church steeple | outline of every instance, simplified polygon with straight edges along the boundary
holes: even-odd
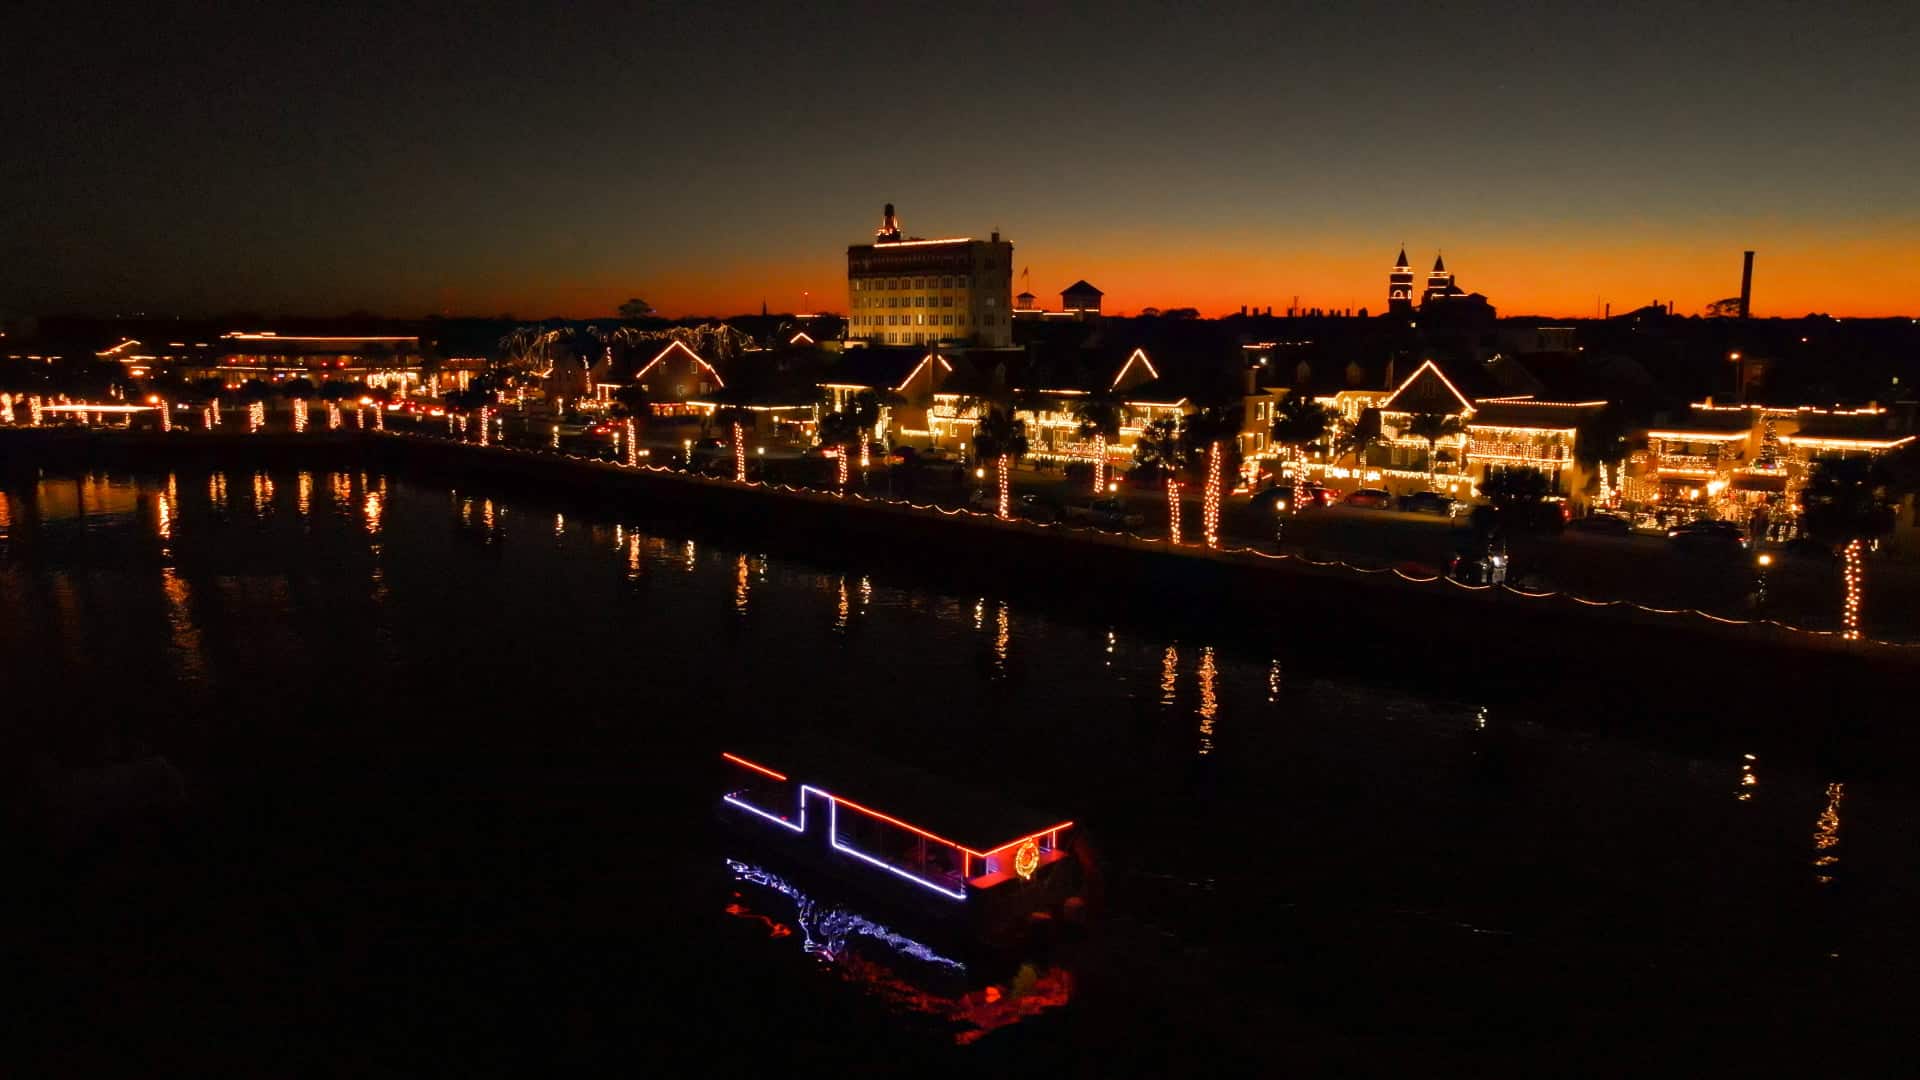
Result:
[[[1395,312],[1411,310],[1412,304],[1412,288],[1414,277],[1403,245],[1395,264],[1390,272],[1389,296],[1388,311]]]

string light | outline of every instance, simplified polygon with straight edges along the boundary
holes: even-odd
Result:
[[[479,411],[478,419],[479,423],[478,432],[478,441],[480,446],[489,446],[490,410],[483,406]]]
[[[160,400],[157,404],[159,415],[159,427],[161,432],[167,433],[172,431],[171,408],[169,403]]]
[[[336,401],[327,403],[327,430],[331,431],[338,430],[342,424],[341,411]]]
[[[1168,477],[1166,483],[1169,511],[1169,542],[1174,545],[1181,544],[1181,508],[1180,485],[1176,479]]]
[[[843,494],[849,480],[850,455],[847,447],[842,446],[837,456],[837,484]]]
[[[1863,544],[1860,539],[1856,538],[1849,541],[1844,549],[1844,573],[1845,593],[1843,613],[1843,637],[1847,640],[1859,640],[1861,636],[1860,627],[1860,615],[1862,587],[1861,555]]]
[[[737,420],[732,423],[732,436],[735,471],[735,481],[739,483],[745,483],[747,479],[747,466],[746,449],[744,440],[743,425]]]
[[[221,411],[219,399],[216,397],[212,399],[209,407],[210,429],[221,425]]]
[[[11,394],[0,394],[0,422],[10,425],[15,424],[14,402]]]
[[[384,408],[377,404],[373,408],[373,428],[377,431],[384,431]]]
[[[214,406],[210,404],[204,407],[201,411],[204,430],[211,431],[216,423],[216,414]]]
[[[624,442],[625,464],[629,467],[636,467],[638,462],[636,424],[632,418],[627,418],[624,423]]]
[[[1093,488],[1094,495],[1098,498],[1105,486],[1105,476],[1107,464],[1106,438],[1103,433],[1096,433],[1094,439]]]
[[[1202,647],[1197,672],[1199,699],[1198,714],[1200,718],[1199,733],[1200,740],[1198,754],[1204,756],[1210,754],[1213,748],[1212,738],[1218,709],[1216,684],[1217,672],[1213,646]]]
[[[264,427],[265,419],[265,411],[264,402],[254,401],[248,405],[248,433],[257,433]]]
[[[559,425],[555,424],[550,426],[550,448],[558,450],[559,446],[559,434],[560,430]]]
[[[44,419],[43,402],[39,395],[30,395],[28,399],[29,419],[29,426],[35,428],[43,426]]]
[[[307,401],[303,398],[296,398],[292,404],[292,417],[293,429],[295,433],[303,433],[307,431],[309,420],[309,407]]]
[[[1221,456],[1219,442],[1209,444],[1208,455],[1208,468],[1203,498],[1203,530],[1206,546],[1210,548],[1219,548],[1220,495],[1221,483]]]
[[[1817,820],[1813,839],[1816,852],[1813,865],[1816,869],[1816,881],[1821,885],[1832,884],[1831,868],[1840,860],[1831,850],[1838,845],[1841,822],[1840,811],[1845,786],[1837,781],[1826,786],[1827,803]]]
[[[355,412],[356,422],[356,428],[360,430],[365,430],[367,425],[364,406],[356,406]]]

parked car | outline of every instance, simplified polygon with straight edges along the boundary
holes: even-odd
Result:
[[[1394,498],[1384,489],[1361,488],[1347,495],[1343,501],[1344,505],[1360,508],[1375,509],[1390,509]]]
[[[1271,511],[1275,502],[1286,500],[1292,509],[1299,510],[1332,505],[1339,497],[1339,491],[1314,481],[1308,481],[1300,486],[1300,498],[1297,506],[1292,503],[1294,489],[1291,484],[1282,484],[1256,492],[1250,499],[1250,507],[1259,510]]]
[[[1743,551],[1750,545],[1745,531],[1735,523],[1722,521],[1702,520],[1677,526],[1669,530],[1668,536],[1678,549],[1693,551]]]
[[[1105,529],[1122,530],[1136,528],[1145,522],[1140,514],[1128,512],[1122,500],[1110,498],[1094,500],[1088,504],[1067,507],[1066,515],[1068,520]]]
[[[1040,495],[1028,494],[1019,497],[1016,501],[1013,509],[1016,516],[1026,520],[1041,523],[1053,523],[1061,520],[1060,507]]]
[[[1568,527],[1578,531],[1606,535],[1626,536],[1632,532],[1632,523],[1623,516],[1606,512],[1595,512],[1568,522]]]
[[[1458,501],[1447,495],[1438,492],[1426,491],[1403,495],[1399,501],[1399,507],[1402,511],[1420,513],[1430,513],[1451,518],[1457,514],[1459,505]]]

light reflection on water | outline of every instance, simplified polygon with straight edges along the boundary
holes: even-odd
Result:
[[[992,1032],[1068,1004],[1072,997],[1073,977],[1061,967],[1030,962],[1018,963],[1006,979],[988,979],[970,971],[968,964],[844,906],[818,901],[784,878],[756,865],[729,858],[724,860],[735,884],[753,890],[752,894],[736,890],[724,914],[764,925],[772,939],[796,938],[804,952],[821,960],[831,974],[895,1009],[934,1017],[954,1025],[954,1042],[965,1046]],[[775,902],[792,908],[778,919],[765,911]]]
[[[1351,889],[1360,908],[1384,893],[1461,922],[1577,937],[1586,925],[1628,923],[1648,937],[1710,933],[1721,909],[1741,910],[1774,937],[1829,934],[1804,892],[1834,904],[1867,891],[1920,904],[1913,868],[1885,855],[1920,843],[1920,814],[1904,791],[1801,765],[1755,744],[1683,755],[1607,737],[1555,730],[1551,703],[1511,702],[1465,681],[1418,694],[1323,678],[1276,643],[1251,652],[1195,632],[1179,643],[1143,624],[1086,626],[1037,612],[1018,595],[954,596],[886,578],[736,551],[571,509],[573,529],[550,507],[348,473],[234,472],[259,522],[228,519],[228,474],[188,471],[136,481],[114,477],[55,478],[0,492],[0,594],[17,617],[0,629],[10,675],[45,675],[104,696],[119,682],[162,704],[177,687],[207,694],[330,669],[379,680],[411,660],[431,688],[537,735],[572,716],[612,717],[661,748],[635,766],[646,777],[734,730],[818,730],[940,765],[977,786],[1144,822],[1106,840],[1124,858],[1140,911],[1145,880],[1223,881],[1219,892],[1273,898]],[[522,717],[496,702],[518,679],[559,699]],[[1184,895],[1141,917],[1173,934],[1199,922]],[[134,705],[94,706],[102,723],[137,723]],[[300,515],[272,514],[275,497],[290,487]],[[140,681],[145,648],[164,681]],[[373,708],[369,714],[406,725],[426,720]],[[1660,844],[1625,842],[1657,827]],[[310,497],[332,503],[309,522]],[[1268,723],[1285,691],[1285,723]],[[1203,781],[1218,803],[1193,797]]]

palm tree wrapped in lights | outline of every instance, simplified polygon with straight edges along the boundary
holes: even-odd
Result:
[[[1896,516],[1889,500],[1891,477],[1887,467],[1860,457],[1832,457],[1819,459],[1800,494],[1803,527],[1811,537],[1839,548],[1843,559],[1842,629],[1845,640],[1860,640],[1863,591],[1862,558],[1865,542],[1891,531]]]
[[[1433,489],[1436,483],[1435,476],[1437,445],[1439,441],[1455,438],[1463,434],[1465,429],[1458,418],[1440,413],[1423,412],[1412,415],[1403,429],[1404,433],[1426,442],[1428,449],[1427,458],[1429,489]]]
[[[977,420],[972,441],[977,460],[995,459],[998,476],[998,494],[996,516],[1003,521],[1011,519],[1010,475],[1013,462],[1024,455],[1028,448],[1024,421],[1014,417],[1010,409],[996,405],[988,408]]]
[[[1629,451],[1628,426],[1623,413],[1610,406],[1585,417],[1576,426],[1572,453],[1575,461],[1597,473],[1599,481],[1599,504],[1610,507],[1620,499],[1619,485],[1609,481],[1608,470],[1611,465],[1616,468]]]
[[[1096,392],[1074,403],[1072,411],[1078,423],[1077,432],[1080,438],[1093,440],[1094,446],[1092,482],[1092,493],[1097,497],[1105,491],[1109,440],[1118,438],[1123,417],[1123,407],[1117,399],[1105,392]]]
[[[1203,537],[1208,548],[1218,547],[1222,480],[1224,469],[1225,443],[1237,435],[1240,427],[1236,407],[1220,404],[1201,408],[1183,418],[1179,434],[1188,459],[1203,455],[1205,478],[1203,494]]]
[[[873,390],[862,390],[851,396],[846,402],[845,409],[857,435],[859,462],[864,483],[865,471],[871,466],[870,451],[871,437],[878,425],[883,405],[898,403],[902,399],[890,393],[885,400]]]
[[[834,410],[821,417],[818,426],[818,436],[822,446],[832,446],[837,448],[837,487],[843,494],[849,480],[851,445],[859,430],[852,416],[846,410]]]
[[[1169,542],[1177,546],[1181,541],[1181,501],[1178,474],[1182,459],[1182,453],[1178,421],[1171,418],[1160,418],[1145,424],[1135,443],[1134,454],[1136,477],[1143,471],[1162,478],[1168,501]]]
[[[1301,504],[1305,480],[1304,448],[1325,437],[1332,423],[1332,415],[1328,409],[1300,393],[1290,393],[1278,406],[1271,429],[1272,442],[1288,448],[1292,463],[1292,481],[1291,504],[1297,511]]]
[[[715,419],[730,426],[730,443],[734,465],[734,480],[738,483],[745,483],[747,479],[746,430],[753,422],[753,413],[742,405],[726,405],[717,410]]]

